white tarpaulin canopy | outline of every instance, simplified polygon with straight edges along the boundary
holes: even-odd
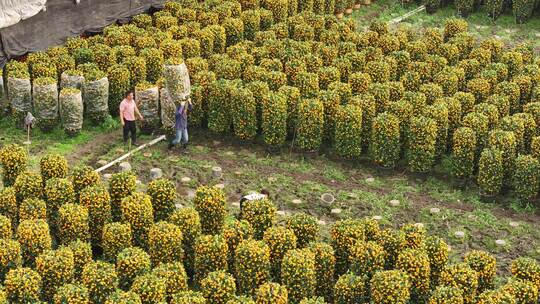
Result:
[[[8,27],[33,16],[39,13],[45,6],[47,0],[0,0],[0,28]]]

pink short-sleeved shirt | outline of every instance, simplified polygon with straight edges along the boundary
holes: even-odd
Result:
[[[123,118],[128,121],[135,121],[135,109],[136,105],[134,100],[130,101],[126,99],[124,99],[120,104],[120,105],[119,109],[121,114],[123,111]]]

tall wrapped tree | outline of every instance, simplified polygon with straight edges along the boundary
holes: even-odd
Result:
[[[359,157],[362,151],[362,111],[360,107],[356,105],[349,105],[345,106],[340,106],[338,109],[335,131],[335,149],[339,155],[349,158]]]
[[[277,282],[281,277],[281,272],[282,262],[284,257],[286,253],[290,250],[296,249],[297,243],[297,238],[295,235],[293,230],[282,227],[278,227],[274,226],[265,231],[263,239],[266,244],[268,244],[270,256],[271,268],[271,272],[273,277]]]
[[[400,122],[395,115],[388,113],[381,113],[374,118],[371,133],[371,145],[370,147],[371,155],[374,161],[384,167],[392,167],[395,165],[399,158],[401,148],[400,141]]]
[[[233,127],[236,137],[242,140],[251,140],[255,138],[257,131],[257,124],[256,101],[252,93],[249,89],[237,87],[232,91],[233,115]]]
[[[204,235],[197,238],[194,249],[195,254],[194,265],[194,277],[196,284],[199,284],[209,273],[220,270],[226,270],[228,266],[227,260],[228,254],[228,247],[223,235]]]
[[[222,231],[225,217],[227,211],[225,195],[222,190],[215,187],[200,186],[196,191],[194,201],[194,205],[200,216],[201,221],[202,233],[207,234],[218,234]]]
[[[133,194],[122,199],[120,206],[122,217],[122,221],[130,224],[133,234],[134,244],[142,248],[147,248],[148,244],[148,234],[153,222],[154,217],[151,200],[149,196],[143,193],[133,193]]]
[[[153,181],[148,184],[147,193],[151,198],[154,211],[154,216],[156,221],[163,220],[167,220],[172,213],[174,212],[175,208],[175,202],[177,195],[174,183],[170,180],[161,178]]]
[[[263,104],[262,113],[262,130],[265,142],[268,146],[276,148],[284,144],[287,136],[287,120],[288,116],[287,107],[287,100],[285,95],[278,93],[270,93],[267,103]]]
[[[303,99],[298,106],[297,136],[298,147],[305,151],[317,151],[322,143],[324,120],[323,103],[317,99]]]
[[[5,186],[11,186],[15,183],[16,177],[26,169],[27,161],[28,156],[26,150],[22,147],[18,145],[14,144],[8,144],[0,149],[0,163],[2,166],[2,174],[3,182]]]
[[[455,131],[453,136],[452,157],[452,174],[458,178],[467,178],[473,175],[475,164],[475,157],[477,149],[477,144],[476,133],[471,128],[465,127],[461,127]]]
[[[408,302],[410,298],[410,292],[411,284],[406,273],[400,270],[388,270],[377,272],[370,281],[371,289],[371,297],[374,302],[379,303],[383,303],[404,304]]]
[[[268,245],[261,241],[251,240],[245,240],[236,248],[235,272],[235,276],[237,281],[239,292],[254,296],[259,286],[270,280],[270,250]]]
[[[289,298],[291,303],[297,303],[304,298],[314,296],[316,283],[315,258],[314,254],[308,249],[295,249],[287,252],[283,258],[281,278],[282,284],[288,289]]]
[[[435,160],[436,147],[437,125],[433,119],[422,117],[416,117],[411,120],[409,139],[407,153],[408,167],[409,165],[410,170],[418,172],[425,172],[430,170]]]
[[[168,221],[174,224],[180,228],[182,232],[183,238],[183,250],[185,255],[184,262],[188,275],[192,276],[194,269],[194,262],[195,256],[194,250],[196,239],[200,236],[201,232],[201,225],[199,213],[193,208],[182,208],[173,212],[169,218]]]
[[[253,200],[244,202],[244,205],[242,211],[242,218],[249,222],[253,228],[254,233],[254,237],[259,240],[262,239],[265,232],[268,228],[272,227],[276,219],[276,213],[277,209],[273,202],[267,199],[263,199],[259,200]]]
[[[539,189],[540,179],[540,165],[539,160],[529,155],[521,155],[516,158],[512,182],[514,190],[519,199],[526,202],[536,197]]]

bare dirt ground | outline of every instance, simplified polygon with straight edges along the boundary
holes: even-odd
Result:
[[[327,223],[323,228],[323,237],[327,237],[327,227],[337,220],[349,217],[370,217],[377,215],[382,216],[381,224],[398,227],[405,223],[423,222],[430,233],[444,237],[453,248],[453,259],[458,260],[460,255],[472,249],[480,249],[489,251],[496,255],[502,273],[507,271],[507,266],[513,258],[524,255],[540,258],[540,215],[536,210],[525,212],[516,212],[504,201],[490,204],[482,203],[474,190],[461,190],[455,187],[447,180],[431,175],[413,175],[402,170],[382,171],[364,161],[330,159],[323,154],[313,158],[306,158],[302,153],[290,152],[287,147],[279,154],[270,154],[261,145],[241,143],[230,137],[211,136],[206,130],[193,130],[191,134],[191,142],[187,153],[178,150],[168,151],[164,142],[137,153],[129,160],[143,185],[150,181],[149,170],[154,167],[162,168],[165,176],[176,182],[181,204],[189,205],[191,197],[199,184],[223,184],[234,213],[236,208],[234,204],[244,194],[251,190],[269,189],[279,210],[286,214],[304,211]],[[111,161],[126,152],[119,132],[97,135],[90,141],[77,147],[75,151],[67,156],[71,164],[82,162],[98,168],[98,160]],[[330,205],[322,202],[319,197],[324,193],[332,193],[337,200]],[[215,165],[223,169],[223,177],[219,179],[212,178],[211,169]],[[401,205],[393,207],[388,204],[391,199],[398,199]],[[506,240],[506,246],[495,245],[495,240]],[[455,231],[465,231],[465,237],[455,237]],[[441,211],[434,215],[430,210],[435,207]],[[104,173],[113,173],[118,169],[114,167]],[[296,199],[302,200],[299,205],[292,202]],[[144,137],[142,141],[149,141],[152,137]],[[373,176],[374,182],[365,181]],[[340,209],[341,213],[334,213],[335,209]],[[189,176],[189,182],[183,179]]]

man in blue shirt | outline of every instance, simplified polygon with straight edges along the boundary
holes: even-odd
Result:
[[[187,127],[188,111],[192,111],[192,104],[189,98],[188,101],[184,101],[177,106],[175,114],[175,131],[176,135],[174,139],[170,142],[168,148],[171,149],[175,146],[181,143],[183,148],[187,148],[188,138],[188,134]]]

